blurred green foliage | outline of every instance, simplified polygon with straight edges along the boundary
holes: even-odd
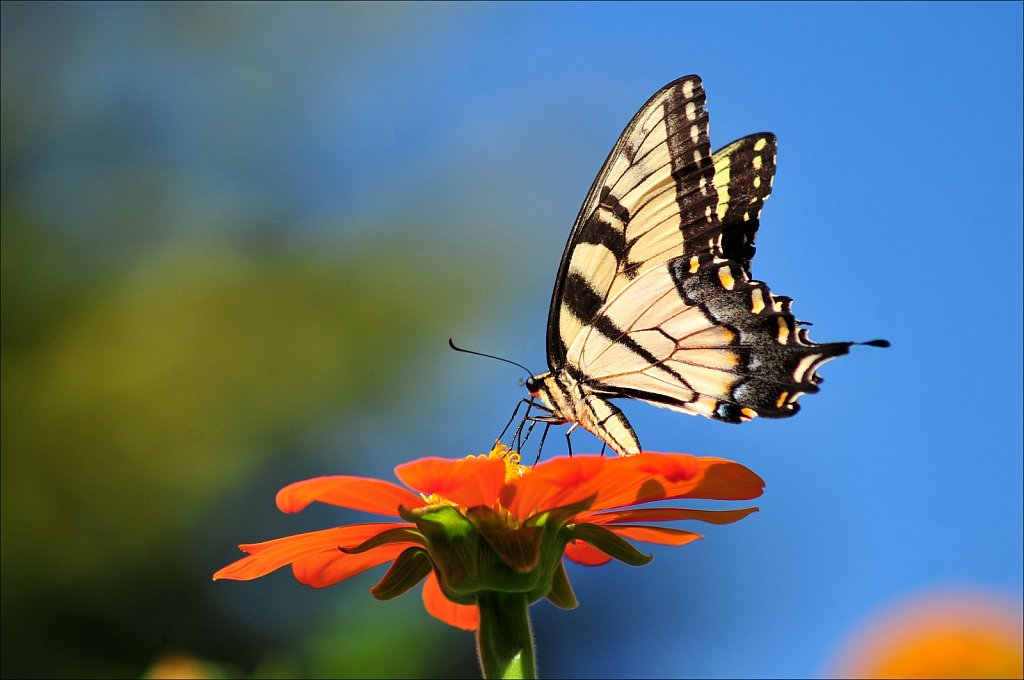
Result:
[[[480,274],[430,257],[428,248],[270,249],[184,248],[162,251],[111,272],[82,265],[73,251],[44,244],[40,228],[7,213],[3,222],[2,474],[4,651],[4,673],[80,674],[85,668],[101,674],[139,675],[147,659],[146,646],[130,639],[150,633],[131,620],[147,605],[162,609],[161,599],[195,580],[183,549],[216,498],[265,459],[279,453],[274,444],[359,402],[389,409],[400,408],[399,378],[416,370],[418,339],[450,329],[459,313],[456,291]],[[39,633],[47,630],[86,650],[84,659],[63,658]],[[201,596],[177,592],[169,601],[179,606],[200,605]],[[144,597],[124,597],[127,582]]]

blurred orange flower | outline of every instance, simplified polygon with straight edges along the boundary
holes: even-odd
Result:
[[[959,590],[928,594],[894,606],[871,620],[851,641],[842,652],[833,676],[855,678],[1021,678],[1024,674],[1024,626],[1020,601],[978,592]]]
[[[614,558],[637,566],[651,561],[625,540],[680,546],[702,537],[698,533],[651,524],[690,519],[719,524],[738,521],[758,508],[713,511],[665,507],[633,508],[649,502],[684,498],[746,500],[761,495],[764,481],[739,463],[717,458],[700,458],[683,454],[644,453],[628,457],[578,456],[548,460],[531,468],[519,464],[519,455],[498,444],[489,454],[457,460],[424,458],[398,466],[394,473],[409,489],[381,480],[349,476],[320,477],[287,485],[277,495],[277,507],[284,512],[298,512],[315,501],[405,519],[401,522],[356,524],[239,546],[249,555],[215,572],[213,579],[252,580],[289,564],[297,581],[313,587],[330,586],[377,565],[393,562],[390,570],[371,591],[378,599],[394,598],[425,578],[423,597],[428,613],[465,631],[477,629],[480,619],[475,597],[483,591],[527,593],[529,603],[545,597],[558,606],[572,608],[576,602],[563,568],[562,556],[584,565],[601,565]]]

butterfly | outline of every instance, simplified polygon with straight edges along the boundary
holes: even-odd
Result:
[[[652,96],[627,125],[591,186],[570,234],[556,277],[547,324],[547,356],[549,371],[527,379],[526,389],[548,415],[532,418],[551,424],[572,423],[567,435],[580,426],[602,439],[621,456],[642,451],[633,427],[611,399],[631,398],[685,413],[739,424],[757,417],[781,418],[796,414],[800,395],[819,391],[818,367],[857,344],[888,346],[888,341],[813,343],[791,312],[791,298],[773,294],[765,283],[751,278],[750,269],[761,210],[771,191],[776,164],[776,137],[767,131],[743,137],[711,153],[704,87],[699,77],[692,74],[669,83]]]

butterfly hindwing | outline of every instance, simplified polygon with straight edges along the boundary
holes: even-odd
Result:
[[[717,259],[694,270],[692,261],[680,257],[639,277],[600,311],[601,322],[585,330],[569,350],[567,360],[587,376],[591,388],[608,398],[630,397],[677,410],[730,422],[741,422],[756,417],[787,417],[799,410],[796,401],[801,394],[818,392],[816,368],[831,358],[847,353],[850,343],[813,344],[791,314],[789,298],[774,296],[764,283],[749,279],[741,262]]]
[[[718,199],[716,214],[722,225],[721,257],[740,263],[748,275],[750,262],[755,252],[754,245],[761,211],[765,201],[771,194],[776,164],[777,139],[773,133],[763,132],[741,138],[714,153],[713,158],[715,173],[714,178]]]

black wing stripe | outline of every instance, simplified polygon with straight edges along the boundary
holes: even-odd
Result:
[[[622,252],[625,248],[625,237],[621,229],[617,229],[607,220],[602,212],[594,212],[581,229],[578,236],[578,243],[584,243],[603,246],[614,254]],[[609,209],[609,213],[616,214]]]
[[[630,212],[619,200],[609,189],[605,188],[602,192],[600,206],[606,208],[625,224],[629,222],[631,218]]]
[[[683,408],[697,400],[698,396],[696,392],[691,400],[683,400],[667,395],[634,388],[615,389],[614,392],[606,393],[606,396],[613,398],[623,397],[637,399],[670,407]]]
[[[677,181],[679,188],[677,199],[681,224],[684,230],[684,246],[688,251],[690,246],[686,226],[703,222],[712,227],[717,224],[716,208],[718,199],[713,182],[714,167],[710,152],[710,144],[706,125],[696,141],[687,144],[681,134],[688,130],[682,129],[685,124],[676,117],[666,116],[666,124],[668,128],[667,141],[670,147],[670,154],[672,161],[672,175]]]
[[[591,287],[590,282],[582,275],[571,270],[567,277],[566,286],[567,294],[563,301],[563,305],[579,320],[585,323],[593,319],[597,314],[604,302],[603,297]]]

